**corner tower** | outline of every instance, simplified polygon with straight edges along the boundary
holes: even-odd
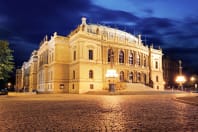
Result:
[[[164,90],[164,81],[163,76],[162,61],[162,56],[163,54],[161,49],[154,49],[152,45],[149,50],[149,55],[150,67],[149,65],[150,69],[150,83],[153,88],[157,90]]]

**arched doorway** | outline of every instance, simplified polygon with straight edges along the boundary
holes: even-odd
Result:
[[[133,80],[133,72],[130,72],[129,75],[129,82],[131,82],[132,84]]]
[[[120,73],[120,81],[123,82],[124,80],[124,72],[122,70]]]

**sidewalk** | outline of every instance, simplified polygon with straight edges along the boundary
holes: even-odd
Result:
[[[113,92],[109,92],[108,90],[94,91],[90,91],[85,93],[85,94],[98,95],[157,95],[161,94],[159,95],[166,94],[182,94],[185,92],[181,91],[175,91],[167,90],[163,91],[151,90],[142,90],[138,91],[126,89],[127,90],[116,90]]]
[[[178,97],[177,96],[175,100],[181,102],[194,105],[198,106],[198,94],[194,94],[190,96]]]

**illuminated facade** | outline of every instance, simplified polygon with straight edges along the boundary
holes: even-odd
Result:
[[[28,62],[29,70],[27,72],[29,76],[29,90],[36,89],[41,92],[66,93],[83,93],[89,91],[104,90],[108,90],[109,85],[108,78],[105,77],[107,70],[111,68],[110,55],[113,52],[113,68],[118,72],[118,76],[115,80],[116,89],[124,89],[128,86],[131,86],[135,83],[141,83],[147,85],[149,85],[155,89],[164,90],[162,63],[162,49],[156,49],[143,45],[141,39],[141,35],[134,36],[129,33],[116,29],[100,25],[90,24],[86,24],[86,18],[82,18],[82,23],[72,32],[67,36],[61,36],[56,33],[49,39],[46,36],[41,43],[39,49],[33,53]]]

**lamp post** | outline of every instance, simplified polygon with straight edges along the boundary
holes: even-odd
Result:
[[[12,84],[9,82],[8,83],[8,89],[10,89]]]
[[[182,74],[182,65],[181,67],[182,62],[183,61],[179,60],[179,74],[176,78],[176,82],[180,85],[179,86],[183,92],[183,83],[187,82],[186,81],[186,79]]]
[[[193,88],[196,92],[197,90],[197,89],[196,76],[195,78],[193,75],[190,79],[191,83],[192,81]]]
[[[115,69],[113,69],[114,58],[114,54],[112,49],[111,47],[110,54],[110,69],[107,70],[106,75],[107,80],[108,78],[109,84],[109,91],[111,92],[115,92],[115,86],[114,81],[117,76],[118,78],[118,74],[117,74]]]

